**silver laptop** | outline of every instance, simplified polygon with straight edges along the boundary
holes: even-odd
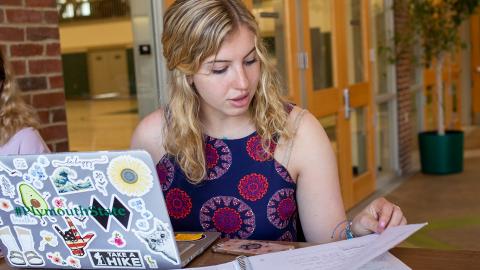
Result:
[[[63,153],[43,155],[0,156],[0,237],[1,249],[6,261],[13,267],[34,268],[161,269],[167,269],[183,267],[191,260],[202,252],[218,238],[220,234],[216,232],[198,233],[180,233],[174,235],[155,168],[149,153],[142,151],[103,152]],[[184,240],[178,243],[175,239]]]

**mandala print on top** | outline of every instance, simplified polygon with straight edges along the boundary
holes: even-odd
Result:
[[[189,195],[184,191],[178,188],[174,188],[166,194],[166,202],[169,215],[175,219],[179,219],[184,218],[190,214],[192,206],[192,201]]]
[[[279,229],[283,229],[287,227],[292,217],[296,210],[296,202],[294,198],[294,190],[289,188],[285,188],[276,192],[270,199],[267,206],[267,215],[268,219],[272,225]]]
[[[167,158],[167,155],[165,155],[156,166],[156,169],[159,179],[162,190],[166,191],[170,187],[173,180],[175,171],[173,163]]]
[[[279,239],[276,240],[281,241],[286,241],[290,242],[294,241],[293,237],[290,231],[285,232]]]
[[[257,134],[249,139],[247,142],[246,146],[247,150],[249,156],[256,161],[263,162],[271,159],[271,156],[263,149],[261,141],[261,137]],[[275,150],[276,145],[274,143],[270,143],[269,148],[269,149],[272,154]]]
[[[206,155],[207,171],[207,175],[206,180],[214,180],[220,177],[226,173],[229,169],[232,163],[232,155],[230,150],[226,144],[221,140],[220,140],[207,136],[206,145]]]
[[[291,183],[295,183],[291,177],[289,173],[285,167],[278,162],[279,161],[274,160],[274,163],[275,169],[280,176],[287,182]]]
[[[253,173],[243,177],[239,182],[238,186],[238,190],[242,197],[247,200],[252,201],[256,201],[262,198],[266,194],[269,185],[266,177],[260,174]]]
[[[231,238],[247,238],[255,231],[255,217],[251,208],[241,200],[234,197],[226,196],[217,196],[219,197],[214,197],[204,203],[200,210],[200,221],[202,228],[206,231],[217,231],[222,233],[222,237]]]

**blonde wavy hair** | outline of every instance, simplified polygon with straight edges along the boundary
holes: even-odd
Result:
[[[18,92],[17,88],[12,79],[12,75],[10,71],[10,68],[1,51],[0,52],[0,145],[5,145],[15,133],[23,128],[28,127],[38,128],[39,123],[35,111],[29,106],[25,102]]]
[[[261,41],[259,27],[254,17],[241,1],[233,0],[177,0],[166,12],[164,19],[164,31],[162,36],[163,52],[169,72],[170,98],[165,115],[165,134],[164,146],[167,153],[173,155],[188,179],[193,183],[200,183],[206,176],[206,169],[205,144],[199,116],[200,108],[200,99],[195,90],[189,83],[187,78],[197,72],[205,59],[217,54],[227,36],[234,33],[241,26],[246,26],[255,36],[255,48],[261,67],[261,75],[257,89],[249,108],[249,112],[258,134],[261,138],[263,148],[269,156],[273,158],[273,152],[270,147],[270,143],[281,137],[288,140],[292,136],[286,125],[288,114],[285,109],[286,102],[281,95],[282,86],[277,72],[267,57],[267,51]]]

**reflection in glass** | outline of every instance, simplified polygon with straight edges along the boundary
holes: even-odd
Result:
[[[309,21],[310,31],[312,66],[312,74],[314,90],[318,90],[333,87],[333,73],[332,32],[332,0],[310,0],[308,3]]]
[[[388,54],[385,52],[381,53],[381,51],[388,47],[389,41],[387,37],[386,22],[386,11],[385,6],[383,0],[373,0],[371,3],[372,7],[374,24],[374,33],[373,38],[376,40],[372,43],[376,46],[376,50],[378,55],[376,64],[375,68],[376,68],[375,72],[377,73],[377,86],[375,89],[376,93],[379,94],[387,93],[389,91],[388,86],[388,68],[389,64],[388,59]]]
[[[349,83],[352,84],[359,83],[364,81],[364,70],[363,39],[362,26],[364,22],[362,20],[362,0],[349,0],[347,6],[347,44],[348,58],[347,56],[348,64],[348,75]]]
[[[388,174],[392,172],[392,161],[391,157],[392,153],[392,143],[391,139],[393,128],[393,124],[390,120],[392,104],[391,102],[386,102],[379,105],[377,109],[377,143],[378,147],[377,158],[377,170],[379,174]]]
[[[257,21],[258,21],[263,41],[269,52],[269,56],[277,70],[278,70],[283,81],[284,91],[284,95],[288,94],[287,88],[288,82],[287,62],[286,55],[286,39],[285,34],[287,31],[285,23],[285,9],[283,0],[258,0],[254,2],[253,13]]]
[[[366,107],[361,107],[352,109],[350,123],[351,137],[352,159],[352,169],[354,177],[358,176],[367,171],[367,135],[366,128],[367,124],[366,119]]]

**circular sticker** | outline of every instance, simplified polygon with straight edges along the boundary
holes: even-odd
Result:
[[[148,167],[142,160],[129,156],[124,155],[112,159],[107,169],[107,173],[111,183],[119,192],[130,197],[135,196],[139,197],[147,193],[153,186],[153,179],[151,170]]]

